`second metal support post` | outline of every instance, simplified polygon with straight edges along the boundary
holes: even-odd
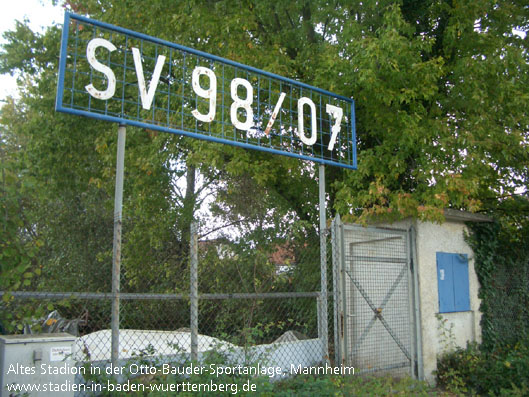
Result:
[[[116,165],[116,180],[115,191],[114,214],[113,262],[112,265],[112,298],[111,321],[111,361],[114,366],[118,366],[119,354],[119,325],[120,295],[120,275],[121,253],[122,219],[123,186],[124,172],[124,162],[126,131],[126,127],[120,124],[118,128],[117,156]]]
[[[329,360],[328,349],[328,312],[327,273],[327,266],[326,221],[326,204],[325,173],[325,165],[319,165],[319,194],[320,240],[321,290],[320,288],[321,298],[321,313],[319,321],[319,338],[322,339],[324,345],[325,359],[327,361]]]
[[[191,360],[196,362],[198,359],[198,242],[197,223],[192,221],[190,231],[190,327],[191,349]]]

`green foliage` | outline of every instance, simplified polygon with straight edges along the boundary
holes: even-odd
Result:
[[[329,214],[340,213],[345,220],[366,221],[373,215],[441,220],[443,207],[503,212],[515,220],[511,224],[519,226],[529,208],[526,200],[517,196],[526,189],[529,165],[528,137],[529,114],[527,41],[512,33],[514,28],[528,30],[527,8],[521,3],[478,1],[360,1],[336,2],[295,0],[287,3],[267,0],[173,1],[64,0],[65,8],[103,21],[188,46],[326,89],[355,99],[358,142],[358,171],[326,168]],[[240,228],[242,245],[233,250],[239,260],[221,261],[209,254],[209,268],[220,267],[226,275],[204,274],[208,288],[231,290],[236,287],[247,291],[318,290],[318,258],[300,258],[317,241],[318,217],[316,168],[308,162],[129,127],[127,131],[121,291],[172,293],[188,290],[187,275],[190,221],[199,219],[201,234],[211,236],[216,228],[199,208],[210,193],[207,210],[223,223]],[[0,72],[19,76],[20,98],[10,100],[1,108],[2,198],[2,275],[3,289],[34,288],[42,290],[110,291],[116,127],[107,123],[56,113],[54,108],[61,28],[52,27],[42,34],[33,33],[23,22],[10,31],[0,54]],[[288,240],[298,260],[287,275],[275,275],[268,257],[278,242]],[[237,316],[249,325],[262,312],[252,311],[251,317]],[[278,324],[278,316],[269,316],[261,322]],[[239,242],[227,232],[232,246]],[[293,311],[294,303],[283,310]],[[124,314],[132,321],[132,311]]]
[[[483,345],[485,349],[490,350],[504,346],[513,346],[522,341],[527,340],[529,333],[529,226],[527,222],[516,225],[503,218],[495,223],[485,224],[469,224],[471,232],[467,239],[473,250],[475,259],[475,266],[480,284],[479,296],[481,301]]]
[[[2,70],[20,74],[21,99],[8,101],[1,109],[0,121],[3,127],[1,148],[7,157],[2,165],[3,204],[2,219],[8,225],[2,230],[11,233],[1,240],[14,247],[2,249],[4,255],[12,256],[18,262],[2,261],[3,273],[27,274],[29,258],[33,258],[33,266],[41,272],[31,279],[33,289],[105,292],[110,291],[110,275],[112,251],[112,202],[114,187],[116,136],[111,125],[55,113],[54,106],[60,30],[52,27],[44,35],[32,34],[32,39],[27,38],[30,32],[26,26],[18,24],[15,31],[5,34],[10,41],[5,47],[0,59]],[[179,157],[179,150],[170,150],[180,141],[175,137],[148,133],[130,128],[127,135],[124,238],[123,257],[123,290],[134,292],[145,287],[142,283],[151,283],[153,292],[174,291],[178,270],[187,265],[186,251],[189,244],[181,240],[186,225],[175,225],[174,221],[186,208],[173,201],[173,178],[184,172],[171,169],[170,163]],[[172,269],[167,278],[160,278],[160,273],[152,271],[152,265]],[[16,233],[23,236],[24,250],[15,251]],[[28,286],[29,278],[17,277]],[[3,288],[21,289],[14,281],[13,286]]]
[[[528,26],[527,11],[518,3],[481,1],[450,2],[414,1],[350,2],[292,1],[286,4],[269,1],[191,1],[146,7],[144,3],[115,4],[111,1],[72,1],[67,2],[71,7],[107,21],[303,81],[354,98],[356,102],[359,167],[357,173],[335,169],[327,171],[333,210],[353,218],[365,219],[374,214],[398,217],[411,215],[434,220],[442,220],[441,209],[447,206],[472,210],[496,208],[501,197],[513,194],[526,186],[529,157],[527,149],[527,104],[528,69],[526,42],[513,33],[513,28],[524,29]],[[216,168],[223,162],[228,170],[236,155],[241,170],[249,170],[251,178],[260,178],[260,173],[276,169],[283,175],[287,159],[276,160],[258,153],[257,158],[275,166],[254,167],[240,151],[229,148],[222,160],[215,154]],[[201,159],[211,158],[209,145],[200,145]],[[265,179],[268,186],[275,187],[279,181]],[[303,185],[292,182],[297,190]]]
[[[484,360],[479,350],[475,344],[469,344],[466,349],[459,348],[446,352],[438,359],[436,375],[438,385],[455,394],[465,394],[472,390],[471,379],[475,379],[479,375],[477,374]]]
[[[424,382],[415,381],[408,378],[397,380],[389,378],[364,378],[353,376],[342,377],[338,376],[299,375],[279,382],[272,382],[266,377],[251,378],[249,382],[255,386],[256,392],[242,392],[242,386],[249,380],[244,378],[223,377],[222,382],[237,384],[238,391],[237,395],[248,396],[274,397],[307,396],[326,396],[330,397],[349,396],[362,396],[366,395],[375,396],[405,395],[424,396],[445,395],[434,390]],[[201,392],[187,393],[180,393],[179,395],[192,396],[201,395],[234,395],[229,391],[225,393],[207,393]],[[209,383],[210,379],[203,376],[193,376],[185,380],[194,383]],[[181,378],[171,377],[154,378],[153,382],[182,382]],[[168,394],[159,392],[150,392],[149,396],[160,396]],[[130,393],[127,395],[142,395],[139,393]],[[220,378],[214,382],[220,383]]]
[[[356,83],[352,91],[358,105],[359,172],[347,174],[344,181],[337,182],[338,210],[343,214],[360,215],[364,218],[373,215],[385,215],[389,217],[414,216],[437,220],[441,218],[439,209],[449,206],[471,210],[492,206],[500,190],[507,194],[526,184],[525,171],[520,168],[507,176],[502,167],[515,163],[514,157],[527,163],[527,151],[523,142],[528,133],[509,117],[526,118],[512,106],[521,110],[524,94],[518,89],[527,84],[527,66],[523,41],[512,34],[512,21],[503,20],[502,11],[510,6],[500,1],[497,14],[487,2],[421,2],[421,8],[406,0],[401,8],[392,5],[381,11],[378,23],[370,30],[352,23],[347,30],[360,29],[365,35],[347,46],[353,65],[346,79]],[[507,95],[515,94],[508,104],[497,96],[498,90]],[[504,177],[516,179],[508,188]],[[477,30],[474,25],[479,19],[481,27]],[[492,107],[499,112],[485,112]],[[497,133],[498,139],[490,138]]]
[[[438,361],[436,377],[439,385],[456,394],[501,395],[521,395],[529,389],[529,349],[526,342],[507,348],[501,349],[491,352],[481,352],[476,344],[469,344],[466,349],[459,348],[440,357]]]
[[[3,290],[27,288],[32,284],[32,280],[42,272],[36,265],[35,257],[43,243],[34,232],[31,225],[25,215],[24,209],[31,206],[31,196],[35,194],[31,179],[24,179],[19,177],[14,169],[14,163],[11,153],[7,154],[1,151],[2,170],[0,175],[1,203],[0,209],[2,213],[0,231],[0,263],[2,274],[0,281],[0,289]]]
[[[449,322],[448,319],[444,318],[441,314],[437,313],[436,317],[438,321],[438,326],[439,340],[442,347],[442,350],[447,352],[455,350],[457,346],[455,340],[455,336],[453,330],[454,326],[453,322],[448,325]]]
[[[12,310],[15,306],[13,296],[8,292],[15,290],[27,290],[35,287],[42,272],[42,267],[38,260],[38,256],[42,252],[44,241],[36,231],[28,214],[34,207],[34,198],[39,194],[35,180],[29,175],[20,174],[17,165],[17,158],[22,154],[18,142],[5,140],[4,136],[0,134],[0,257],[0,291],[7,291],[1,298],[1,306],[6,309],[0,311],[0,329],[4,332],[21,331],[23,326],[33,314],[26,310]],[[32,311],[42,312],[36,309],[42,307],[38,304],[32,307]]]

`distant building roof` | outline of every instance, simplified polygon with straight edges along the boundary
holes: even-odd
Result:
[[[279,265],[294,264],[296,261],[295,255],[292,249],[286,244],[281,246],[279,245],[277,246],[275,251],[271,254],[269,258],[272,263],[277,266]]]

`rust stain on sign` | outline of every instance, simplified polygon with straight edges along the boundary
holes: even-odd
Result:
[[[271,117],[269,121],[265,130],[266,137],[267,136],[269,136],[270,132],[271,129],[278,115],[280,110],[286,94],[282,92],[275,107]]]

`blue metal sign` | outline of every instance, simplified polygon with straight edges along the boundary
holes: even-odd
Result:
[[[283,77],[176,44],[66,12],[62,38],[56,110],[134,126],[174,133],[201,139],[264,151],[347,168],[356,169],[356,156],[354,100]]]

